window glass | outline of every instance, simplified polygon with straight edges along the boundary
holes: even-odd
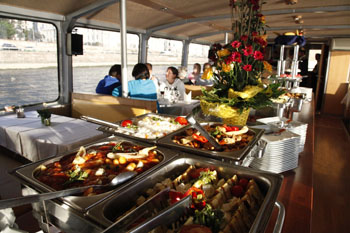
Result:
[[[0,109],[7,105],[28,105],[45,102],[51,102],[57,100],[59,96],[59,92],[57,50],[57,31],[54,25],[47,23],[35,22],[35,21],[0,18]]]
[[[311,49],[309,50],[308,65],[308,71],[313,71],[313,70],[317,63],[316,56],[316,54],[321,54],[322,50],[320,49]]]
[[[82,34],[83,36],[83,55],[73,56],[73,92],[81,92],[94,93],[98,82],[105,77],[103,76],[108,75],[110,67],[116,64],[121,64],[121,42],[120,33],[111,31],[83,28],[79,27],[75,29],[75,33]],[[127,34],[127,52],[128,74],[128,78],[130,81],[133,66],[137,63],[138,59],[139,37],[134,34]]]
[[[165,82],[165,77],[166,71],[168,66],[173,66],[177,68],[181,66],[182,52],[183,45],[182,41],[172,40],[160,38],[151,37],[148,41],[148,47],[147,62],[152,63],[152,74],[156,76],[160,80]]]
[[[191,73],[193,70],[193,64],[198,63],[201,65],[201,70],[203,67],[204,63],[206,63],[210,60],[208,58],[208,54],[210,47],[206,45],[205,45],[190,43],[189,47],[188,64],[188,73]]]

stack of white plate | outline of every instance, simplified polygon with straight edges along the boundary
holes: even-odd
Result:
[[[262,158],[250,158],[251,162],[250,167],[257,169],[278,173],[284,172],[298,167],[299,145],[300,140],[300,136],[292,132],[284,131],[281,133],[263,135],[261,139],[265,140],[267,143],[266,147],[265,152]]]
[[[304,149],[308,124],[293,120],[289,122],[287,118],[270,117],[268,118],[263,118],[258,120],[259,122],[273,126],[273,127],[282,128],[294,133],[300,135],[300,139],[298,153],[302,152]]]

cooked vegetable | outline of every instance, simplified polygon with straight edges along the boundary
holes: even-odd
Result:
[[[122,127],[127,127],[133,124],[134,123],[130,120],[123,120],[121,124]]]
[[[188,122],[186,118],[179,116],[175,118],[175,122],[177,122],[182,125],[188,125]]]

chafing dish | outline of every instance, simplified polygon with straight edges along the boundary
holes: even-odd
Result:
[[[102,228],[106,228],[122,229],[121,226],[114,224],[115,220],[135,205],[137,198],[141,195],[145,193],[147,189],[154,187],[156,183],[160,182],[166,178],[174,178],[183,173],[189,166],[193,165],[197,167],[209,167],[214,168],[218,171],[219,177],[226,178],[232,177],[235,174],[240,177],[254,179],[263,195],[264,199],[261,205],[249,232],[264,232],[266,226],[269,220],[273,208],[282,182],[283,176],[276,174],[254,170],[240,166],[232,165],[215,160],[201,157],[185,153],[180,156],[175,157],[161,167],[142,179],[141,179],[124,189],[119,193],[115,194],[87,211],[87,216]],[[161,212],[150,220],[152,226],[154,227],[176,219],[172,219],[169,215],[165,216]],[[146,222],[142,226],[149,227]],[[137,232],[142,232],[142,229],[138,228]],[[176,211],[176,207],[172,210]],[[127,215],[123,217],[127,219]],[[164,212],[169,214],[169,211]]]
[[[114,128],[103,126],[102,126],[98,128],[98,130],[114,135],[130,138],[134,140],[141,141],[148,143],[150,143],[155,144],[160,138],[164,137],[163,135],[156,138],[150,138],[138,137],[133,134],[132,134],[125,132],[121,132],[121,131]],[[162,117],[167,117],[175,119],[177,117],[176,116],[164,114],[148,113],[132,118],[127,120],[131,120],[134,123],[139,121],[145,118],[151,116],[149,117],[155,116],[155,117],[159,116]],[[116,122],[116,124],[121,126],[124,120],[122,121]]]
[[[250,153],[252,149],[258,142],[265,130],[261,129],[249,128],[249,131],[253,133],[254,135],[253,139],[249,142],[247,146],[242,149],[235,151],[228,152],[212,151],[194,148],[187,146],[180,145],[171,141],[175,135],[181,135],[187,129],[192,126],[188,126],[181,130],[172,133],[159,140],[158,144],[163,146],[172,148],[187,152],[205,156],[216,159],[226,162],[238,165],[242,164],[244,160]],[[201,123],[203,126],[207,124],[212,125],[221,125],[216,122],[211,122],[209,123]]]
[[[90,208],[97,203],[114,194],[118,192],[131,183],[138,179],[139,179],[148,174],[153,170],[160,166],[168,160],[175,155],[175,153],[165,148],[156,148],[157,152],[163,156],[163,160],[158,163],[158,164],[143,172],[124,184],[121,185],[112,190],[99,194],[92,196],[69,196],[60,198],[55,200],[59,202],[67,205],[78,211],[83,212]],[[57,161],[64,156],[71,154],[75,154],[78,150],[74,150],[69,153],[56,157],[52,157],[33,163],[22,166],[10,172],[16,177],[23,183],[37,191],[38,193],[45,192],[49,192],[54,190],[54,189],[36,179],[34,175],[35,171],[42,165],[45,165]],[[147,147],[150,147],[151,145],[144,143],[136,142],[132,140],[126,140],[121,138],[115,137],[110,137],[110,138],[102,140],[98,142],[86,145],[87,150],[90,147],[102,145],[110,141],[124,142],[130,142],[130,143]]]

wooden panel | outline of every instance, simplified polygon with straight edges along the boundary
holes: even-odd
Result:
[[[114,122],[129,118],[151,112],[157,112],[157,105],[156,101],[141,100],[126,98],[117,97],[104,95],[94,94],[72,93],[72,117],[78,118],[82,115],[85,115],[97,118],[103,120]]]
[[[190,85],[185,85],[185,90],[187,94],[191,91],[192,93],[192,98],[194,98],[198,96],[201,96],[202,94],[202,88],[207,89],[205,90],[209,90],[212,88],[208,86],[204,86]]]
[[[350,64],[350,51],[332,51],[331,53],[329,71],[324,104],[323,109],[323,113],[335,115],[343,116],[344,110],[344,105],[340,103],[346,93],[348,85],[348,79]]]

